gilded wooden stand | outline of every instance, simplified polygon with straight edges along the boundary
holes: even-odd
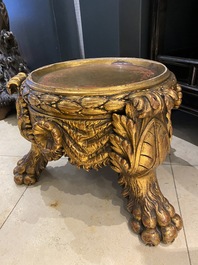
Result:
[[[78,60],[55,64],[34,70],[27,78],[25,74],[21,73],[8,82],[8,91],[11,93],[18,90],[17,110],[18,116],[18,125],[22,136],[32,143],[31,150],[18,163],[14,171],[16,183],[30,185],[36,182],[41,172],[50,160],[56,160],[63,156],[68,156],[71,163],[87,170],[92,168],[96,169],[109,164],[119,175],[119,184],[123,186],[123,196],[128,198],[128,209],[132,217],[131,224],[133,231],[140,235],[144,243],[148,245],[156,245],[161,242],[168,243],[173,242],[182,226],[182,220],[168,201],[161,192],[156,177],[156,167],[163,162],[170,148],[170,139],[172,134],[171,119],[171,109],[180,105],[181,101],[181,90],[177,83],[174,75],[162,64],[152,61],[140,59],[118,58],[102,58],[96,59]]]

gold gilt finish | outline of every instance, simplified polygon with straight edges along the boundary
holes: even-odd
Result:
[[[7,88],[10,93],[18,90],[17,111],[19,128],[22,135],[33,144],[28,154],[21,159],[14,170],[15,183],[30,185],[36,182],[41,172],[50,160],[56,160],[63,156],[68,156],[71,163],[87,170],[92,168],[96,169],[109,164],[119,175],[119,184],[123,186],[123,196],[128,198],[128,211],[132,214],[131,225],[134,232],[138,233],[145,244],[153,246],[157,245],[161,242],[170,244],[176,237],[182,226],[182,221],[179,215],[175,213],[174,208],[163,195],[160,190],[156,177],[156,167],[163,162],[170,148],[170,141],[172,133],[171,118],[171,109],[179,107],[182,95],[180,87],[177,83],[174,75],[162,64],[147,60],[130,58],[104,58],[96,59],[79,60],[60,63],[40,68],[34,71],[26,78],[24,74],[19,74],[8,82]]]

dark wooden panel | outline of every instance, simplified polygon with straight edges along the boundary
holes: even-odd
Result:
[[[11,29],[15,35],[19,44],[23,57],[29,65],[30,69],[34,69],[41,66],[63,60],[79,57],[79,49],[78,38],[74,7],[72,0],[63,1],[47,0],[44,1],[40,0],[19,0],[15,1],[11,0],[5,0],[6,7],[7,7],[10,19]]]

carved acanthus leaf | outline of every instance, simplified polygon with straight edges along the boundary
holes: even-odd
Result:
[[[133,112],[136,111],[136,113],[131,114],[131,109],[128,108],[126,111],[127,113],[128,111],[129,115],[135,117],[135,116],[139,118],[151,117],[157,114],[158,113],[163,111],[164,104],[161,96],[158,92],[153,92],[152,91],[145,93],[146,92],[141,92],[137,93],[130,97],[131,102],[134,108]]]
[[[34,138],[32,129],[32,125],[31,124],[29,110],[27,104],[21,96],[19,95],[16,102],[17,115],[18,121],[18,126],[23,137],[29,141],[34,142]]]
[[[128,162],[123,158],[117,154],[112,152],[112,153],[109,154],[111,161],[111,166],[113,169],[114,170],[118,173],[122,173],[122,174],[126,175],[130,173],[130,167]]]
[[[117,172],[122,173],[122,175],[124,171],[125,175],[126,175],[130,174],[134,166],[135,154],[133,147],[135,144],[136,126],[132,119],[124,115],[120,115],[114,114],[113,117],[113,127],[116,134],[112,134],[110,137],[110,140],[113,152],[110,155],[112,165],[113,169]]]

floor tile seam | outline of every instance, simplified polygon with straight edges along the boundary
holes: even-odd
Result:
[[[28,186],[27,186],[17,201],[12,209],[9,213],[0,227],[0,231],[1,230],[7,221],[10,217],[14,211],[16,207],[24,195],[26,191],[28,188]]]
[[[7,157],[20,158],[24,156],[25,155],[14,155],[4,154],[0,154],[0,157]]]
[[[170,163],[163,163],[160,165],[165,166],[170,166]]]
[[[175,166],[189,167],[198,167],[198,164],[188,164],[188,165],[177,163],[171,162],[170,164],[174,166],[177,165]]]
[[[175,179],[174,171],[172,167],[172,165],[171,163],[171,168],[173,179],[174,186],[177,200],[178,203],[179,213],[183,221],[183,219],[182,212],[180,203],[179,198],[177,187]],[[184,224],[183,225],[183,230],[186,246],[187,252],[189,260],[190,265],[192,265],[192,263],[189,249],[188,242],[185,229]]]

